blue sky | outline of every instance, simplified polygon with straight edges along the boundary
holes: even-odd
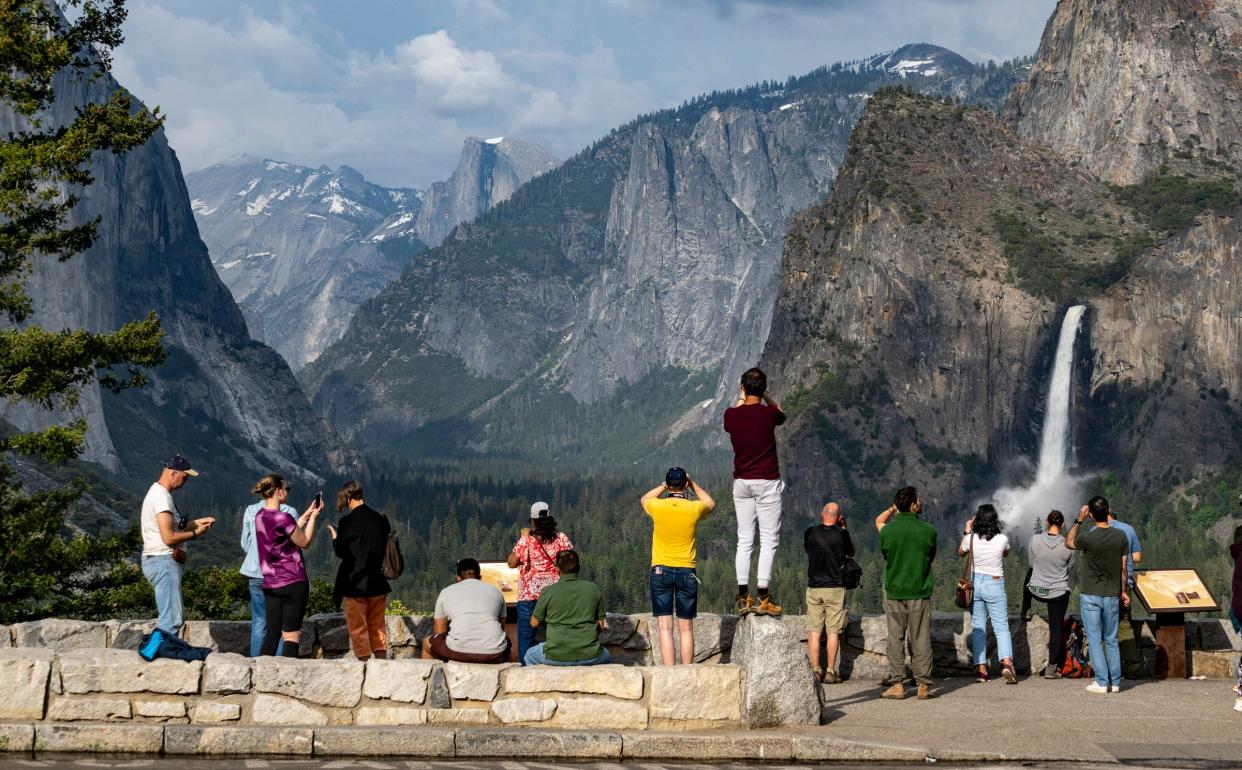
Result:
[[[168,116],[167,133],[187,172],[243,153],[313,165],[350,165],[385,186],[424,186],[451,173],[464,137],[508,135],[537,141],[564,158],[639,113],[674,105],[703,92],[800,74],[822,65],[891,49],[912,41],[942,44],[975,61],[1032,54],[1056,0],[568,0],[325,0],[321,2],[252,0],[130,0],[125,44],[117,53],[114,70],[119,80],[150,105],[160,105]]]

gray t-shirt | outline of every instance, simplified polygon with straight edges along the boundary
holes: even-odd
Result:
[[[1064,536],[1044,533],[1033,535],[1028,545],[1028,555],[1032,573],[1028,584],[1033,594],[1042,598],[1051,598],[1060,596],[1070,591],[1069,576],[1069,567],[1075,556],[1075,552],[1066,547]]]
[[[446,640],[448,647],[457,652],[475,654],[493,654],[505,649],[506,637],[501,621],[505,614],[505,603],[503,595],[498,589],[477,579],[470,578],[460,581],[442,590],[437,599],[434,611],[434,618],[449,620],[449,630]]]

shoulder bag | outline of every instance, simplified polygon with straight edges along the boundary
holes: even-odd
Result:
[[[973,558],[973,536],[972,532],[966,562],[964,566],[962,575],[959,579],[955,592],[955,605],[962,609],[971,609],[973,601],[973,582],[972,578]]]
[[[387,537],[381,568],[381,573],[386,580],[397,580],[404,572],[404,560],[399,545],[398,538],[389,520],[390,530]]]

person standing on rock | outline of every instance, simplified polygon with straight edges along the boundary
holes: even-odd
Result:
[[[1067,536],[1066,547],[1082,553],[1079,569],[1080,603],[1083,627],[1089,644],[1091,661],[1096,681],[1086,688],[1090,693],[1120,693],[1121,665],[1117,636],[1119,617],[1118,603],[1129,605],[1125,570],[1129,543],[1125,534],[1110,524],[1108,500],[1097,495],[1082,507]],[[1095,528],[1084,534],[1080,533],[1082,523],[1089,515],[1095,522]]]
[[[535,628],[530,622],[537,601],[545,589],[560,579],[556,558],[559,553],[573,549],[574,545],[565,533],[558,531],[556,519],[551,515],[549,505],[545,502],[535,502],[530,509],[530,527],[522,529],[519,538],[507,559],[508,567],[519,569],[519,587],[516,617],[516,629],[518,652],[518,662],[524,665],[527,651],[534,645],[536,635]]]
[[[337,527],[328,526],[335,554],[341,561],[334,587],[333,599],[337,606],[343,606],[352,649],[359,660],[387,658],[387,636],[385,616],[388,595],[392,590],[383,573],[383,562],[391,526],[384,515],[365,504],[363,488],[359,482],[352,480],[345,483],[337,494],[337,511],[350,511],[341,518]]]
[[[983,504],[978,507],[975,515],[966,524],[957,556],[971,559],[971,577],[974,587],[971,614],[971,644],[977,682],[986,683],[989,678],[987,655],[987,624],[990,619],[997,642],[997,654],[1001,661],[1004,680],[1008,684],[1018,684],[1013,659],[1013,645],[1009,626],[1008,603],[1004,578],[1003,559],[1009,554],[1009,539],[1003,532],[998,515],[993,504]]]
[[[260,654],[269,656],[276,655],[279,647],[283,657],[299,657],[300,633],[309,597],[309,581],[301,551],[313,542],[317,519],[323,507],[321,496],[311,503],[304,514],[295,518],[281,509],[288,501],[288,486],[282,477],[273,474],[263,477],[252,490],[264,498],[263,506],[256,515],[254,527],[262,579],[266,621],[266,631]]]
[[[1070,586],[1069,569],[1076,553],[1065,546],[1065,539],[1061,534],[1064,524],[1063,514],[1057,510],[1053,510],[1047,515],[1045,532],[1033,534],[1028,545],[1028,556],[1031,567],[1024,595],[1022,616],[1028,617],[1031,600],[1036,600],[1045,603],[1048,608],[1048,628],[1049,632],[1048,659],[1043,678],[1052,679],[1060,678],[1060,670],[1065,654],[1065,646],[1062,634],[1063,623],[1070,599]]]
[[[786,416],[779,406],[767,393],[767,377],[761,369],[751,368],[742,375],[739,395],[733,407],[726,409],[723,421],[725,431],[729,434],[734,454],[733,490],[738,536],[735,563],[738,589],[736,608],[739,615],[753,613],[778,616],[783,612],[769,594],[770,578],[781,531],[782,495],[785,487],[780,475],[776,443],[775,428],[786,421]],[[758,602],[749,593],[750,568],[756,525],[759,531],[760,549],[756,573],[758,594]]]
[[[651,567],[649,577],[653,616],[657,622],[661,661],[665,666],[676,663],[673,633],[673,617],[675,611],[680,642],[680,660],[684,665],[694,662],[694,644],[693,621],[696,616],[699,580],[696,573],[697,557],[696,533],[699,523],[714,510],[716,504],[713,498],[692,479],[684,469],[674,466],[667,471],[664,483],[650,490],[641,497],[640,502],[653,524]],[[695,500],[687,498],[690,491],[694,494]]]
[[[140,526],[143,543],[141,570],[154,591],[158,617],[158,627],[172,636],[178,635],[184,620],[181,586],[184,566],[187,556],[185,544],[203,535],[214,525],[215,519],[208,516],[191,521],[177,509],[171,494],[181,488],[190,477],[199,475],[185,458],[176,453],[165,461],[159,480],[151,485],[143,500],[140,515]]]
[[[804,534],[804,549],[808,556],[808,585],[805,598],[808,624],[808,652],[812,667],[821,683],[841,683],[837,666],[841,634],[846,628],[848,620],[845,608],[846,589],[843,579],[843,572],[847,557],[855,556],[855,549],[837,503],[829,502],[820,511],[820,523],[807,529]],[[827,660],[820,666],[820,641],[826,632]]]
[[[896,493],[893,505],[877,516],[875,525],[879,533],[880,547],[885,559],[884,605],[888,632],[886,649],[889,666],[888,687],[881,696],[888,699],[905,699],[906,642],[908,638],[911,654],[911,668],[917,684],[917,698],[932,699],[931,597],[934,590],[932,565],[937,547],[936,527],[919,519],[922,507],[916,487],[906,486]]]
[[[564,666],[606,664],[611,662],[611,655],[599,642],[598,633],[607,629],[606,615],[601,592],[595,584],[579,579],[580,563],[578,554],[572,549],[558,553],[556,559],[560,580],[544,589],[536,605],[530,621],[531,628],[547,623],[547,641],[529,648],[524,660],[526,666],[542,664]]]
[[[240,544],[245,556],[239,572],[248,579],[251,602],[250,657],[259,657],[266,634],[266,608],[263,591],[263,575],[261,570],[257,539],[255,537],[255,520],[264,503],[260,501],[250,505],[244,510],[241,526]],[[279,510],[289,516],[292,521],[296,521],[299,515],[297,510],[285,504],[281,504]]]

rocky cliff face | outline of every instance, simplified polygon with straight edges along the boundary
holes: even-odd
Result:
[[[1234,0],[1141,0],[1123,3],[1098,0],[1062,0],[1049,22],[1029,82],[1016,88],[1004,113],[1019,132],[1078,161],[1106,181],[1122,185],[1155,184],[1175,173],[1200,179],[1220,177],[1235,185],[1242,160],[1242,4]],[[1205,213],[1187,228],[1176,227],[1158,248],[1137,258],[1125,278],[1093,301],[1091,423],[1117,440],[1085,448],[1088,459],[1117,471],[1143,488],[1166,490],[1235,462],[1242,447],[1238,416],[1242,414],[1242,294],[1236,290],[1242,275],[1235,207]]]
[[[1109,238],[1087,234],[1126,215],[1103,185],[1050,150],[1021,139],[986,111],[952,106],[919,95],[890,90],[874,96],[855,130],[836,186],[827,203],[801,212],[790,225],[773,325],[762,361],[789,414],[787,463],[792,495],[808,504],[830,493],[869,503],[905,483],[918,483],[936,513],[959,503],[1004,460],[1034,449],[1054,328],[1059,322],[1064,277],[1086,282],[1115,264]],[[1023,222],[1027,238],[1070,243],[1057,260],[1032,272],[1028,254],[1014,251],[1014,221]]]
[[[998,81],[1014,82],[1015,69],[932,76],[859,64],[826,68],[803,78],[705,97],[623,126],[556,170],[527,184],[506,202],[456,232],[361,310],[331,357],[305,373],[318,405],[339,427],[365,442],[416,451],[421,440],[468,451],[591,452],[629,442],[632,452],[683,434],[716,429],[719,402],[734,389],[733,379],[757,359],[771,319],[783,232],[791,214],[827,194],[852,126],[874,88],[898,81],[946,94],[962,89],[994,92]]]
[[[27,284],[36,308],[32,321],[48,328],[83,327],[99,331],[112,330],[155,309],[161,317],[169,358],[146,389],[115,396],[92,389],[85,393],[80,410],[90,426],[86,459],[102,465],[133,486],[145,486],[163,458],[174,451],[185,452],[210,479],[249,478],[255,473],[276,471],[305,476],[344,467],[346,460],[330,428],[313,413],[288,368],[275,352],[249,338],[242,314],[217,276],[198,234],[177,159],[160,131],[145,145],[119,158],[99,152],[90,168],[96,182],[81,193],[82,201],[73,217],[78,223],[99,216],[98,241],[87,251],[62,264],[39,261]],[[45,119],[51,125],[70,121],[80,105],[105,99],[118,85],[108,77],[89,82],[64,73],[56,81],[56,100]],[[11,405],[4,409],[5,418],[25,428],[45,424],[46,413]],[[15,130],[18,121],[10,110],[0,108],[0,131]]]
[[[1005,105],[1004,115],[1021,134],[1057,149],[1112,184],[1133,184],[1166,162],[1178,167],[1227,165],[1235,169],[1242,167],[1242,4],[1234,0],[1061,0],[1047,25],[1029,81],[1018,86]]]
[[[561,161],[537,144],[504,137],[482,140],[471,137],[465,140],[457,168],[447,181],[434,183],[426,192],[426,198],[416,219],[416,231],[421,239],[428,244],[437,245],[460,223],[472,220],[495,205],[509,198],[520,186],[533,177],[554,169]]]
[[[370,183],[352,168],[311,168],[269,160],[240,159],[235,162],[210,166],[186,176],[195,216],[217,271],[244,312],[253,337],[272,345],[296,371],[315,358],[324,347],[339,338],[357,306],[395,278],[415,254],[426,248],[413,227],[423,195],[412,189],[386,189]]]
[[[252,336],[275,347],[296,371],[315,359],[323,349],[341,337],[358,306],[391,282],[427,244],[436,244],[457,224],[471,219],[508,196],[527,179],[556,165],[556,159],[537,145],[509,139],[485,141],[468,139],[457,169],[448,182],[437,183],[428,191],[383,188],[367,181],[354,168],[311,168],[284,162],[244,158],[204,168],[187,176],[194,213],[217,270],[243,310]]]

